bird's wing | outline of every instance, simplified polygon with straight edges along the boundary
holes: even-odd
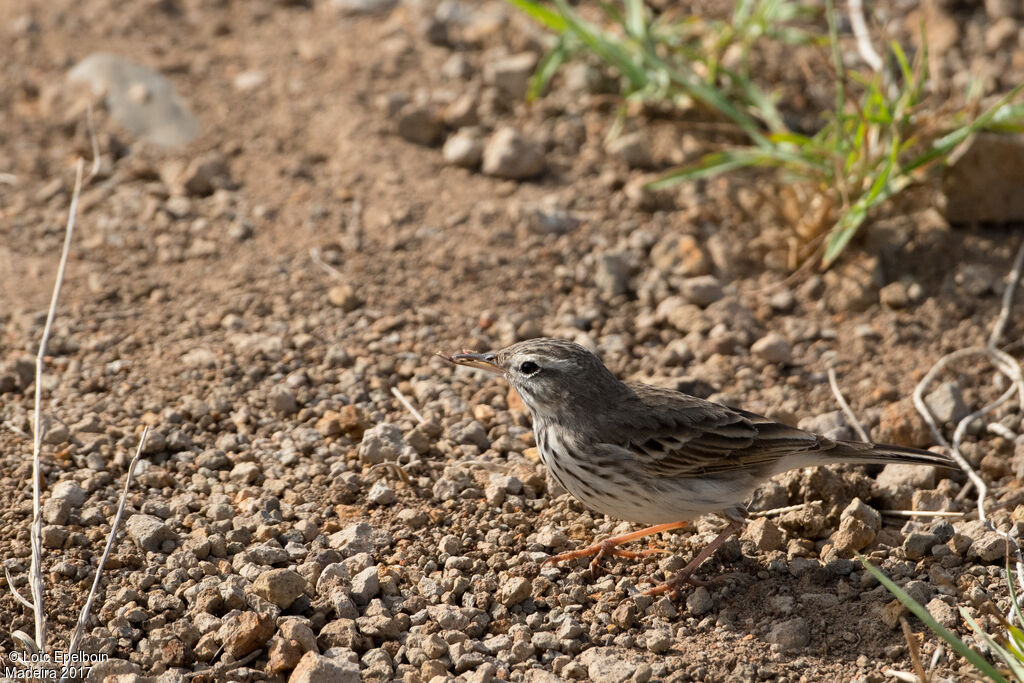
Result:
[[[619,426],[615,432],[635,435],[625,443],[617,444],[630,452],[650,475],[667,477],[703,475],[770,466],[785,456],[831,448],[835,442],[746,411],[727,407],[673,391],[644,385],[630,385],[640,402],[637,411],[620,411],[620,415],[632,415],[637,424]]]

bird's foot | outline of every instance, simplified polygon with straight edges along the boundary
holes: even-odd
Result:
[[[543,561],[542,566],[593,556],[590,566],[592,574],[596,575],[603,570],[599,562],[602,558],[610,556],[632,559],[638,559],[657,553],[668,552],[658,547],[643,551],[629,551],[619,548],[620,545],[664,531],[674,530],[686,526],[688,522],[678,522],[653,526],[638,531],[611,537],[585,548],[561,553]]]
[[[545,566],[592,556],[590,567],[592,574],[596,576],[605,571],[599,562],[606,557],[621,557],[629,559],[638,559],[654,554],[668,552],[658,547],[642,551],[629,551],[617,547],[618,543],[611,539],[606,539],[586,548],[564,552],[543,561],[541,566]]]
[[[655,596],[668,593],[674,598],[678,593],[679,588],[686,584],[705,587],[709,587],[711,583],[697,579],[693,575],[700,566],[732,535],[738,532],[741,527],[737,522],[731,520],[724,530],[710,543],[698,553],[696,557],[673,578],[644,592],[646,596]]]

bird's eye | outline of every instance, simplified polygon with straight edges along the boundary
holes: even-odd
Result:
[[[525,361],[519,365],[519,372],[524,375],[532,375],[537,373],[540,369],[539,365],[532,361]]]

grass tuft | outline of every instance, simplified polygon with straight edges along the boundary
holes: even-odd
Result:
[[[564,0],[506,0],[557,35],[556,45],[540,63],[529,88],[529,99],[544,94],[561,65],[577,56],[594,55],[618,75],[622,97],[628,100],[650,100],[680,105],[696,102],[737,126],[746,143],[707,155],[648,184],[654,190],[747,167],[772,169],[781,183],[801,185],[809,214],[819,213],[809,207],[825,206],[824,218],[798,227],[808,254],[820,254],[823,269],[835,262],[874,210],[914,184],[931,179],[978,131],[1024,131],[1024,105],[1014,103],[1023,86],[1018,86],[982,110],[978,88],[971,87],[958,108],[934,95],[927,67],[928,55],[922,30],[922,48],[911,59],[896,41],[887,42],[881,70],[861,72],[844,65],[834,0],[825,2],[826,32],[817,34],[810,26],[817,11],[793,0],[736,0],[730,21],[711,21],[698,17],[657,16],[639,0],[600,3],[605,19],[599,25],[587,20]],[[827,47],[834,78],[834,105],[818,113],[820,127],[812,134],[803,134],[789,126],[776,104],[779,96],[756,79],[750,57],[770,42],[788,45],[815,44]]]

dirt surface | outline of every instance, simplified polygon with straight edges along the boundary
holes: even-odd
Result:
[[[618,376],[670,386],[834,435],[855,439],[828,386],[825,370],[834,363],[848,401],[876,440],[926,447],[934,442],[908,400],[917,382],[943,353],[986,341],[1019,238],[1008,228],[950,227],[936,208],[879,219],[832,271],[786,284],[787,211],[766,179],[738,175],[652,196],[639,189],[649,175],[709,149],[707,130],[689,118],[640,113],[626,124],[637,146],[604,144],[615,119],[615,100],[582,77],[528,108],[499,64],[509,55],[542,52],[541,33],[501,3],[402,3],[386,12],[343,15],[328,2],[60,2],[0,4],[0,27],[10,55],[0,66],[0,483],[0,552],[21,593],[28,593],[32,367],[60,251],[76,156],[91,157],[85,108],[64,81],[70,67],[93,52],[112,52],[165,74],[202,123],[201,135],[186,147],[160,151],[127,133],[101,104],[95,114],[102,170],[86,185],[43,385],[49,429],[44,449],[44,571],[52,650],[65,645],[97,566],[130,458],[145,424],[153,429],[128,500],[127,525],[104,574],[83,648],[107,656],[94,675],[133,673],[173,682],[202,669],[214,680],[318,680],[310,668],[375,680],[703,680],[883,680],[885,669],[912,669],[890,597],[850,556],[861,549],[954,629],[967,633],[954,608],[962,604],[984,620],[989,598],[1006,611],[1001,537],[974,522],[878,516],[890,509],[973,510],[960,473],[834,468],[787,473],[758,493],[751,510],[808,505],[761,519],[701,570],[721,581],[671,600],[628,597],[680,568],[718,528],[714,518],[656,541],[665,554],[605,562],[610,573],[593,579],[585,563],[541,568],[547,556],[629,527],[590,513],[547,479],[535,455],[529,418],[501,381],[446,366],[433,352],[492,348],[540,335],[571,338],[597,351]],[[1002,501],[1015,499],[1019,414],[1008,406],[971,431],[964,449]],[[536,160],[536,173],[458,167],[440,143],[457,134],[488,147],[510,125],[526,139],[512,161]],[[981,364],[952,375],[936,400],[954,420],[999,395]],[[31,617],[5,589],[0,596],[0,660],[9,665],[14,628],[33,633]],[[997,20],[981,9],[956,8],[969,41],[948,56],[954,72]],[[1020,522],[1012,503],[991,514],[1002,530]],[[1023,304],[1015,306],[1004,342],[1020,339]],[[402,462],[410,482],[371,465]],[[936,640],[914,620],[928,662]],[[986,67],[1011,80],[1016,61]],[[962,664],[942,658],[937,669],[955,677]],[[395,397],[394,388],[421,414],[422,422]],[[214,169],[203,186],[196,164]]]

